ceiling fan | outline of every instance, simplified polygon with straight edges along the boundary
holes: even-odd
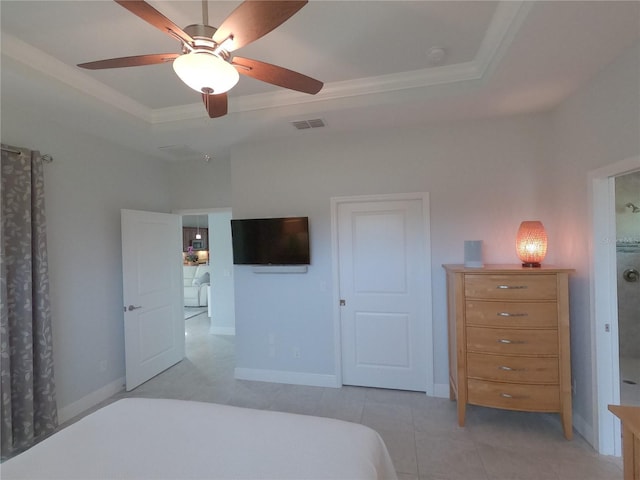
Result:
[[[79,64],[78,67],[94,70],[158,64],[173,61],[174,70],[184,83],[201,94],[209,117],[214,118],[226,115],[228,110],[227,92],[236,84],[241,74],[275,85],[309,94],[316,94],[323,88],[323,82],[279,66],[247,58],[231,56],[232,52],[262,37],[283,23],[297,12],[306,4],[308,0],[245,0],[229,15],[217,29],[208,24],[208,0],[202,0],[203,23],[190,25],[182,29],[146,2],[141,0],[114,0],[120,5],[181,43],[182,53],[152,54],[109,59]]]

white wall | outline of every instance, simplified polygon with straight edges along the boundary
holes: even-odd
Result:
[[[172,161],[170,165],[170,193],[173,210],[203,209],[231,207],[230,158],[214,158],[207,162],[201,159],[185,161]]]
[[[562,104],[552,116],[554,156],[549,168],[548,182],[553,185],[555,210],[554,226],[564,225],[557,240],[558,263],[577,269],[570,282],[571,296],[572,373],[576,383],[577,390],[574,400],[574,413],[579,423],[584,423],[587,431],[593,427],[592,417],[595,409],[593,394],[595,386],[593,382],[592,334],[589,313],[590,303],[589,250],[590,220],[589,192],[587,177],[589,171],[636,156],[640,153],[640,44],[636,44],[602,71],[591,81]],[[590,432],[584,431],[585,435],[590,436]]]
[[[211,317],[210,334],[235,335],[235,299],[233,272],[234,272],[230,222],[231,218],[231,209],[225,211],[208,214],[211,275]]]
[[[109,391],[120,388],[124,372],[123,318],[120,208],[169,212],[168,169],[164,162],[144,157],[103,140],[86,135],[76,134],[50,117],[13,106],[2,99],[2,142],[34,148],[54,156],[54,162],[45,166],[45,190],[48,246],[50,267],[50,290],[53,324],[55,373],[58,405],[62,420],[91,406],[91,395],[103,388]]]
[[[516,118],[455,123],[421,128],[338,134],[327,131],[302,132],[298,138],[289,141],[247,145],[233,149],[231,160],[233,218],[302,215],[310,217],[312,263],[306,275],[268,275],[252,273],[251,267],[236,267],[236,344],[237,366],[244,371],[306,372],[310,374],[335,375],[332,308],[330,201],[331,196],[425,191],[430,193],[431,213],[435,354],[435,384],[447,384],[445,275],[441,263],[462,263],[464,239],[484,239],[486,262],[517,262],[514,246],[516,230],[523,219],[539,219],[548,224],[551,215],[545,180],[540,174],[540,166],[548,158],[549,118],[543,114]],[[269,358],[269,335],[275,335],[276,358]],[[293,359],[292,347],[300,348],[301,359]],[[549,254],[549,264],[554,260],[553,246]],[[559,233],[550,230],[551,239]]]

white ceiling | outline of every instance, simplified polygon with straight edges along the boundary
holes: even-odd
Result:
[[[315,96],[293,92],[244,77],[229,94],[229,116],[209,120],[197,93],[187,88],[174,74],[170,64],[96,71],[79,70],[75,64],[107,58],[178,51],[179,43],[111,1],[0,1],[2,40],[2,102],[6,105],[29,104],[80,132],[91,133],[162,158],[193,157],[194,152],[223,157],[235,143],[278,137],[315,134],[315,130],[296,131],[290,121],[317,118],[325,119],[324,132],[423,124],[429,122],[543,111],[555,106],[640,38],[640,1],[542,1],[538,2],[448,1],[312,1],[276,30],[238,51],[238,55],[276,64],[322,80],[326,86]],[[192,1],[149,1],[157,9],[180,26],[201,22],[201,3]],[[240,1],[210,1],[208,23],[217,27]],[[430,65],[427,53],[431,47],[442,47],[446,53],[443,65]],[[170,155],[158,147],[174,146]]]

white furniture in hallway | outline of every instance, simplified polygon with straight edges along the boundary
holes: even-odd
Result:
[[[208,305],[208,289],[210,282],[209,265],[183,265],[184,296],[184,305],[192,307],[203,307]]]

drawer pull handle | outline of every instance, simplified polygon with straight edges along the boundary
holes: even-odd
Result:
[[[513,398],[513,396],[509,394],[505,393],[501,393],[501,396],[504,398]]]
[[[524,289],[529,288],[526,286],[520,286],[502,285],[498,285],[497,288],[500,289]]]
[[[515,313],[503,312],[499,312],[498,311],[497,316],[506,317],[525,317],[529,315],[526,313]]]
[[[508,371],[515,371],[516,369],[506,366],[499,366],[498,368],[499,370]]]
[[[523,344],[526,342],[524,341],[517,341],[506,339],[498,339],[497,343],[508,344]]]

